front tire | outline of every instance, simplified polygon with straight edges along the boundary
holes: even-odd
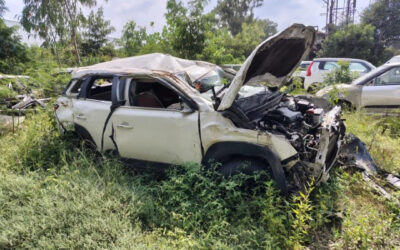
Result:
[[[255,158],[247,157],[243,157],[237,156],[222,164],[222,165],[219,170],[222,175],[226,177],[227,177],[241,173],[243,173],[249,175],[253,174],[260,171],[265,171],[269,174],[271,174],[270,168],[268,168],[268,165],[263,161],[259,159]]]

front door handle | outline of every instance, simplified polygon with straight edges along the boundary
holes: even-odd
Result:
[[[117,127],[127,129],[133,129],[133,126],[131,126],[127,123],[123,123],[121,124],[117,124]]]
[[[82,114],[80,114],[76,116],[76,118],[82,120],[86,120],[86,117]]]

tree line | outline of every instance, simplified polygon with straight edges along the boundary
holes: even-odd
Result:
[[[48,50],[59,67],[88,65],[118,57],[132,56],[156,52],[166,53],[183,58],[205,60],[218,64],[241,63],[261,41],[277,32],[277,25],[273,20],[256,18],[253,13],[255,9],[265,4],[263,0],[218,0],[215,8],[208,12],[204,12],[209,0],[191,0],[186,4],[179,0],[168,0],[165,13],[166,23],[160,32],[150,32],[144,27],[139,26],[133,19],[124,25],[121,37],[112,40],[108,38],[115,29],[105,17],[102,7],[95,9],[98,4],[96,0],[25,0],[20,22],[26,31],[36,34],[43,40],[42,49]],[[327,36],[316,56],[349,57],[365,59],[376,64],[381,63],[396,52],[389,46],[400,39],[400,0],[378,0],[362,12],[360,24],[343,24],[336,27],[329,27],[330,32]],[[32,59],[31,49],[24,46],[16,35],[14,28],[8,28],[0,18],[0,72],[11,73],[21,73],[24,64]],[[5,0],[0,0],[0,16],[6,11]],[[85,14],[82,8],[92,8],[91,13]],[[149,20],[151,27],[155,24]]]

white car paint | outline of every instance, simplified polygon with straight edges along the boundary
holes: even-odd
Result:
[[[233,103],[241,88],[245,84],[252,85],[253,83],[257,84],[264,83],[271,87],[281,87],[286,81],[288,77],[294,72],[301,61],[310,51],[315,41],[315,29],[312,27],[306,27],[302,25],[295,24],[287,29],[269,38],[257,46],[244,63],[236,75],[222,99],[221,103],[218,108],[219,111],[228,109]],[[286,46],[282,45],[282,48],[286,49],[285,53],[272,62],[273,61],[267,62],[268,57],[273,57],[272,55],[277,52],[280,44],[291,43],[289,42],[298,43],[293,46],[290,46],[290,50]],[[295,61],[294,65],[289,65],[292,67],[286,68],[289,63],[289,59]],[[263,60],[263,62],[258,62],[258,60]],[[283,74],[280,70],[285,71]]]
[[[335,69],[339,68],[338,61],[349,61],[349,68],[351,72],[355,72],[359,77],[364,75],[371,71],[371,70],[375,69],[375,66],[368,62],[364,60],[348,58],[317,58],[316,60],[315,58],[307,71],[311,71],[311,75],[306,74],[304,82],[304,89],[308,90],[312,86],[317,83],[322,83],[327,74],[331,72]]]
[[[88,131],[99,151],[104,152],[110,150],[117,151],[122,157],[171,164],[181,164],[189,161],[201,163],[206,152],[215,144],[221,142],[240,142],[259,146],[272,152],[273,156],[288,168],[293,167],[299,160],[297,151],[284,135],[263,130],[242,128],[237,126],[220,111],[230,108],[242,85],[257,81],[267,81],[279,87],[296,68],[302,58],[312,47],[315,35],[314,28],[296,24],[258,46],[243,66],[226,92],[222,94],[222,101],[217,111],[214,103],[194,88],[191,83],[212,72],[219,72],[219,67],[212,64],[175,58],[168,55],[153,54],[139,57],[126,58],[79,69],[73,73],[73,79],[70,86],[56,102],[56,118],[63,130],[74,130],[77,125]],[[160,86],[178,96],[182,108],[175,108],[174,104],[167,107],[147,107],[134,104],[140,94],[138,82],[144,89],[152,84]],[[328,112],[323,119],[317,160],[312,165],[321,169],[328,168],[323,160],[326,155],[331,132],[340,131],[341,122],[337,119],[340,115],[340,108]],[[94,100],[96,88],[92,88],[93,79],[112,77],[112,100]],[[276,56],[272,44],[282,42],[283,46],[279,48],[284,56],[273,64],[251,63],[259,56],[258,52],[263,52],[271,48],[270,63]],[[287,47],[293,48],[293,39],[298,46],[288,51]],[[188,80],[183,80],[181,72],[188,76]],[[143,68],[138,68],[139,62],[143,62]],[[80,89],[79,96],[77,93],[74,89]],[[256,67],[260,67],[261,72],[257,72]]]

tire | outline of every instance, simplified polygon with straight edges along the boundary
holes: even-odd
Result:
[[[243,157],[237,156],[222,164],[222,165],[219,170],[222,175],[226,177],[228,177],[236,174],[243,173],[249,175],[251,175],[259,171],[266,171],[271,177],[271,170],[265,162],[259,159],[255,158],[247,157]]]
[[[337,104],[341,107],[343,111],[354,111],[355,109],[351,103],[343,100],[339,100]]]
[[[76,132],[77,136],[78,137],[81,144],[82,145],[86,148],[93,152],[97,152],[97,148],[96,144],[90,136],[91,135],[87,135],[84,133]]]

